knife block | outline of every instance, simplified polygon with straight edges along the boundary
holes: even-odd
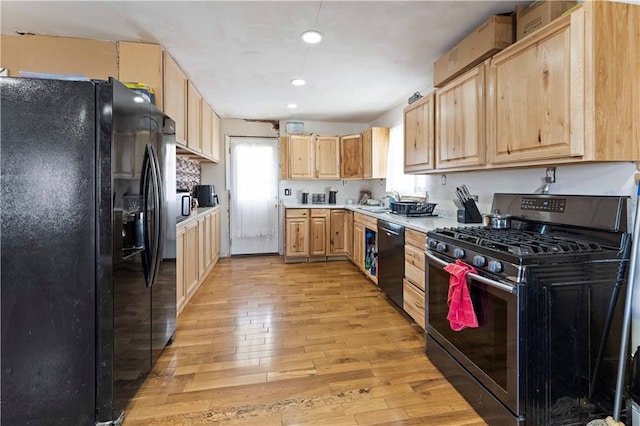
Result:
[[[457,223],[482,223],[482,216],[480,213],[474,200],[471,199],[463,203],[464,209],[457,210]]]

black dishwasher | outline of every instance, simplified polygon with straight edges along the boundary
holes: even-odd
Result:
[[[404,227],[396,224],[379,219],[377,223],[378,227],[378,285],[381,291],[385,293],[387,297],[401,308],[403,307],[404,252]]]

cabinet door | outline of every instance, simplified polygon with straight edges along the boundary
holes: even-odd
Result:
[[[201,106],[201,132],[202,154],[208,158],[213,159],[213,112],[209,105],[202,99]]]
[[[171,57],[166,51],[164,54],[164,70],[163,81],[164,103],[164,112],[172,118],[175,122],[176,129],[175,130],[176,143],[187,146],[186,130],[187,108],[187,80],[186,76]]]
[[[362,133],[362,140],[363,162],[363,178],[367,179],[372,177],[372,133],[371,129],[370,129]]]
[[[198,276],[200,280],[205,276],[207,264],[206,253],[208,243],[208,239],[207,224],[204,217],[198,220]]]
[[[433,92],[413,104],[406,107],[404,111],[404,169],[405,173],[417,173],[432,170],[434,165],[435,131],[434,127],[435,121],[434,111],[435,97]]]
[[[365,242],[364,229],[364,225],[358,222],[354,222],[353,229],[353,261],[357,267],[358,266],[360,270],[364,271],[364,250]]]
[[[314,151],[313,136],[309,135],[289,135],[288,138],[287,145],[289,164],[289,177],[292,179],[312,179],[314,175]]]
[[[212,160],[217,163],[220,162],[221,155],[222,149],[222,139],[220,123],[220,118],[212,110]]]
[[[481,165],[485,164],[485,100],[484,96],[485,78],[485,65],[481,64],[437,90],[436,95],[436,168],[443,169],[462,168]]]
[[[340,179],[340,174],[339,137],[335,136],[316,136],[315,141],[315,178],[320,179]]]
[[[185,257],[186,253],[185,248],[185,231],[183,227],[177,231],[176,238],[176,304],[177,312],[180,312],[185,301],[186,292],[185,283]]]
[[[198,246],[198,223],[197,221],[187,226],[185,236],[185,249],[184,264],[185,272],[184,272],[186,291],[186,298],[190,297],[197,287],[199,282]]]
[[[330,217],[330,249],[329,254],[334,255],[347,254],[347,220],[345,210],[339,209],[335,210],[331,210]]]
[[[214,213],[205,216],[205,224],[206,228],[205,231],[207,236],[205,239],[205,249],[206,269],[208,270],[210,267],[214,258],[214,249],[216,234],[215,236],[214,223]]]
[[[201,103],[203,99],[193,84],[189,80],[187,88],[187,121],[188,125],[187,130],[187,146],[197,152],[202,152],[201,129],[201,116],[202,108]]]
[[[571,53],[570,20],[566,19],[552,32],[544,31],[524,40],[503,54],[496,55],[492,60],[490,66],[488,119],[490,148],[490,162],[495,164],[560,158],[582,155],[582,147],[571,147],[571,118],[570,90],[572,75],[570,67],[571,63]]]
[[[363,178],[363,161],[362,138],[361,134],[354,135],[342,136],[340,143],[340,177],[344,179],[353,178]]]
[[[286,234],[285,243],[285,256],[290,257],[307,257],[309,253],[308,241],[309,237],[309,218],[287,218],[285,221],[285,230]]]
[[[159,109],[163,110],[163,61],[163,50],[161,45],[153,44],[122,41],[118,43],[118,79],[123,82],[143,82],[151,87],[154,92],[155,104]]]
[[[389,128],[374,127],[362,134],[363,152],[363,178],[381,179],[386,178],[389,137]]]
[[[327,222],[326,218],[320,217],[312,217],[310,220],[310,227],[309,250],[309,256],[326,256],[326,244]]]
[[[347,235],[346,240],[347,254],[350,259],[353,259],[353,249],[354,245],[353,240],[354,242],[353,233],[353,212],[350,210],[345,210],[345,226]]]
[[[214,244],[214,249],[213,253],[214,261],[216,263],[220,256],[221,242],[221,219],[220,221],[221,215],[220,210],[217,210],[214,214],[214,219],[213,230],[215,235]]]

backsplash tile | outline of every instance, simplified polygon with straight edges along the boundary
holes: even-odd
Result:
[[[201,181],[201,172],[200,165],[198,162],[182,156],[176,156],[176,190],[184,190],[193,191],[194,186],[199,185]]]

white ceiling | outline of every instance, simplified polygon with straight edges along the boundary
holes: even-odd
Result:
[[[404,103],[416,91],[426,92],[431,89],[433,62],[492,14],[512,11],[524,1],[260,1],[185,1],[39,2],[2,0],[0,5],[2,34],[13,34],[17,31],[39,34],[114,40],[144,41],[164,45],[220,117],[277,120],[295,119],[317,121],[368,123],[394,107]],[[325,36],[320,44],[308,45],[301,41],[300,34],[307,29],[316,29]],[[289,81],[299,76],[307,80],[306,87],[293,87]],[[288,103],[298,103],[296,111],[285,108]]]

